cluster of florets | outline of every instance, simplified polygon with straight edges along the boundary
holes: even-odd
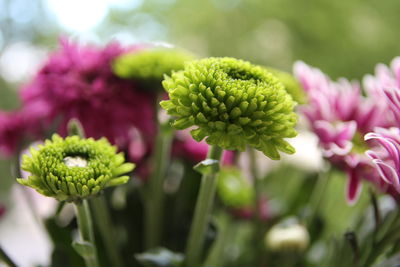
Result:
[[[113,67],[115,74],[122,78],[129,79],[133,79],[147,83],[152,82],[160,83],[164,76],[165,75],[170,75],[174,71],[178,71],[184,68],[184,63],[194,59],[193,55],[186,51],[173,48],[169,48],[151,47],[151,48],[140,50],[142,51],[131,53],[126,53],[118,57],[113,63]]]
[[[24,155],[22,165],[22,169],[32,174],[26,179],[18,179],[19,183],[33,188],[43,195],[56,198],[60,201],[76,201],[96,194],[101,190],[107,187],[123,184],[129,180],[129,176],[123,175],[133,170],[134,166],[132,163],[124,163],[125,159],[122,153],[116,153],[117,147],[113,146],[105,139],[95,140],[91,138],[87,139],[83,139],[77,136],[71,136],[64,139],[56,134],[50,140],[46,140],[45,145],[39,145],[38,149],[30,148],[30,155]]]
[[[177,117],[173,125],[176,129],[184,129],[194,125],[199,127],[190,132],[196,141],[200,141],[206,137],[206,142],[211,145],[217,145],[225,149],[244,151],[247,144],[259,150],[272,159],[280,159],[278,150],[288,153],[294,153],[294,148],[283,139],[293,137],[297,134],[294,127],[298,118],[293,111],[295,103],[276,77],[261,67],[255,66],[247,62],[230,58],[208,58],[202,60],[194,61],[187,63],[184,70],[174,73],[163,81],[163,85],[169,94],[170,100],[161,102],[162,107],[171,115]]]

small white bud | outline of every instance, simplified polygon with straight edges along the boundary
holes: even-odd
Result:
[[[267,247],[274,251],[295,251],[299,252],[303,251],[308,247],[309,243],[309,234],[306,228],[302,225],[292,221],[290,223],[289,221],[273,226],[270,230],[266,235],[265,240]]]
[[[73,157],[68,156],[64,158],[64,161],[65,165],[71,168],[72,167],[87,167],[87,160],[81,157],[77,156]]]

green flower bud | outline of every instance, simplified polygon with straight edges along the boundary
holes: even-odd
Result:
[[[194,61],[187,63],[184,70],[174,73],[163,81],[163,86],[169,94],[170,100],[160,102],[162,107],[171,115],[178,117],[172,125],[178,129],[184,129],[194,125],[199,127],[191,131],[192,136],[197,142],[205,138],[207,143],[211,145],[217,145],[228,150],[237,150],[244,151],[247,144],[261,151],[267,156],[273,159],[280,159],[278,150],[291,154],[296,150],[282,138],[296,137],[297,133],[294,127],[298,118],[293,111],[295,103],[276,77],[261,67],[252,65],[248,62],[231,58],[208,58],[202,60]]]
[[[113,68],[115,74],[121,78],[130,79],[135,79],[141,82],[148,83],[161,83],[162,79],[165,74],[170,75],[174,71],[182,70],[185,62],[193,60],[194,56],[188,52],[181,50],[169,48],[153,48],[137,52],[124,54],[120,56],[114,61]]]
[[[96,194],[101,190],[107,187],[123,184],[129,180],[129,176],[120,176],[133,170],[135,164],[129,163],[124,163],[125,159],[122,153],[116,153],[117,148],[113,146],[105,139],[95,140],[91,138],[87,139],[83,139],[77,136],[71,136],[64,139],[55,133],[50,140],[46,140],[44,145],[39,145],[38,149],[30,147],[30,155],[24,155],[22,161],[22,169],[30,173],[29,179],[16,179],[20,184],[31,187],[40,193],[46,196],[53,197],[60,201],[77,201]]]
[[[254,190],[252,186],[245,178],[242,173],[238,168],[234,167],[223,167],[218,174],[218,182],[217,189],[218,195],[221,200],[223,204],[231,208],[241,208],[251,206],[254,200]]]
[[[282,252],[288,251],[293,252],[302,252],[308,247],[309,243],[309,234],[307,230],[304,226],[297,223],[297,220],[289,219],[281,223],[274,226],[268,231],[266,235],[265,240],[267,247],[273,251]]]
[[[300,84],[291,74],[275,69],[268,67],[266,69],[278,78],[280,82],[284,85],[286,92],[292,96],[293,100],[300,104],[305,104],[307,100],[306,95]]]

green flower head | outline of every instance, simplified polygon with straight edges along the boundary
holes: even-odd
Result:
[[[306,99],[306,95],[299,82],[290,74],[286,72],[275,69],[268,67],[266,69],[278,78],[280,82],[284,85],[286,92],[292,96],[293,100],[300,104],[305,104],[307,100]]]
[[[151,48],[138,52],[123,54],[114,61],[113,68],[115,74],[121,78],[130,79],[135,79],[142,82],[150,83],[152,82],[161,84],[164,74],[170,75],[172,71],[177,71],[183,69],[185,62],[193,60],[194,56],[187,51],[171,48]]]
[[[50,140],[46,140],[44,145],[39,145],[38,149],[30,148],[30,155],[24,155],[22,162],[22,169],[30,173],[29,179],[16,179],[19,183],[33,188],[43,195],[55,198],[60,201],[76,201],[96,194],[101,190],[107,187],[123,184],[129,180],[129,176],[120,176],[133,170],[135,164],[129,163],[124,163],[125,159],[122,153],[116,153],[117,148],[113,146],[105,139],[95,140],[91,138],[85,139],[75,136],[71,136],[64,139],[55,133]]]
[[[293,111],[295,103],[276,77],[261,67],[252,65],[248,62],[230,58],[208,58],[202,60],[194,61],[187,63],[184,70],[174,73],[163,81],[163,86],[169,94],[170,100],[160,102],[162,107],[171,115],[177,117],[173,125],[176,129],[183,129],[193,126],[198,127],[190,132],[196,141],[201,141],[204,137],[209,145],[217,145],[225,149],[244,151],[247,144],[261,151],[267,156],[273,159],[280,159],[278,150],[288,153],[294,153],[294,149],[284,138],[294,137],[297,133],[294,127],[298,117]]]

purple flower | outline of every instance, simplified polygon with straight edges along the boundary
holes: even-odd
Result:
[[[200,142],[195,141],[190,134],[190,130],[176,131],[176,139],[173,145],[173,155],[176,157],[191,161],[191,162],[196,163],[205,160],[208,152],[209,146],[204,140]],[[224,151],[223,158],[223,164],[228,165],[233,164],[234,158],[234,151]]]
[[[393,125],[393,117],[386,107],[385,100],[385,96],[372,88],[368,87],[366,91],[367,95],[363,96],[358,82],[350,82],[343,78],[335,82],[319,70],[311,67],[302,62],[296,62],[294,66],[294,72],[307,94],[308,98],[308,104],[300,109],[307,119],[311,128],[318,138],[325,157],[335,165],[344,170],[348,176],[347,191],[346,195],[349,203],[354,203],[361,190],[361,179],[365,179],[379,186],[379,175],[374,170],[364,153],[370,146],[363,140],[363,136],[368,132],[372,131],[376,127],[385,127]]]
[[[371,159],[381,178],[382,178],[383,186],[386,186],[392,194],[398,197],[400,193],[400,128],[392,128],[388,129],[380,128],[376,128],[374,132],[369,133],[365,135],[365,140],[371,142],[375,142],[376,146],[373,147],[373,149],[366,151],[366,155]]]
[[[393,112],[393,115],[398,127],[400,124],[400,57],[396,57],[398,58],[393,59],[390,68],[383,64],[378,64],[375,69],[375,76],[369,75],[365,77],[364,81],[365,87],[376,95],[381,96],[383,95],[386,99],[386,103]]]
[[[13,153],[17,148],[23,132],[24,128],[23,120],[21,118],[18,113],[13,112],[9,113],[3,112],[0,111],[0,149],[5,155],[9,155]]]
[[[133,136],[132,132],[136,130],[140,132],[149,146],[155,133],[154,112],[155,94],[136,89],[135,81],[118,78],[112,71],[111,64],[115,58],[124,53],[138,50],[142,46],[135,46],[124,48],[117,43],[112,43],[103,48],[88,45],[83,46],[72,43],[65,39],[61,39],[59,49],[52,54],[33,80],[21,90],[22,107],[18,112],[25,122],[23,133],[41,132],[56,127],[61,135],[66,135],[68,121],[72,118],[76,118],[81,122],[87,136],[98,138],[105,136],[111,142],[117,145],[122,149],[137,148],[137,144],[131,144]],[[142,152],[129,151],[137,158]],[[3,140],[1,136],[0,144]]]

